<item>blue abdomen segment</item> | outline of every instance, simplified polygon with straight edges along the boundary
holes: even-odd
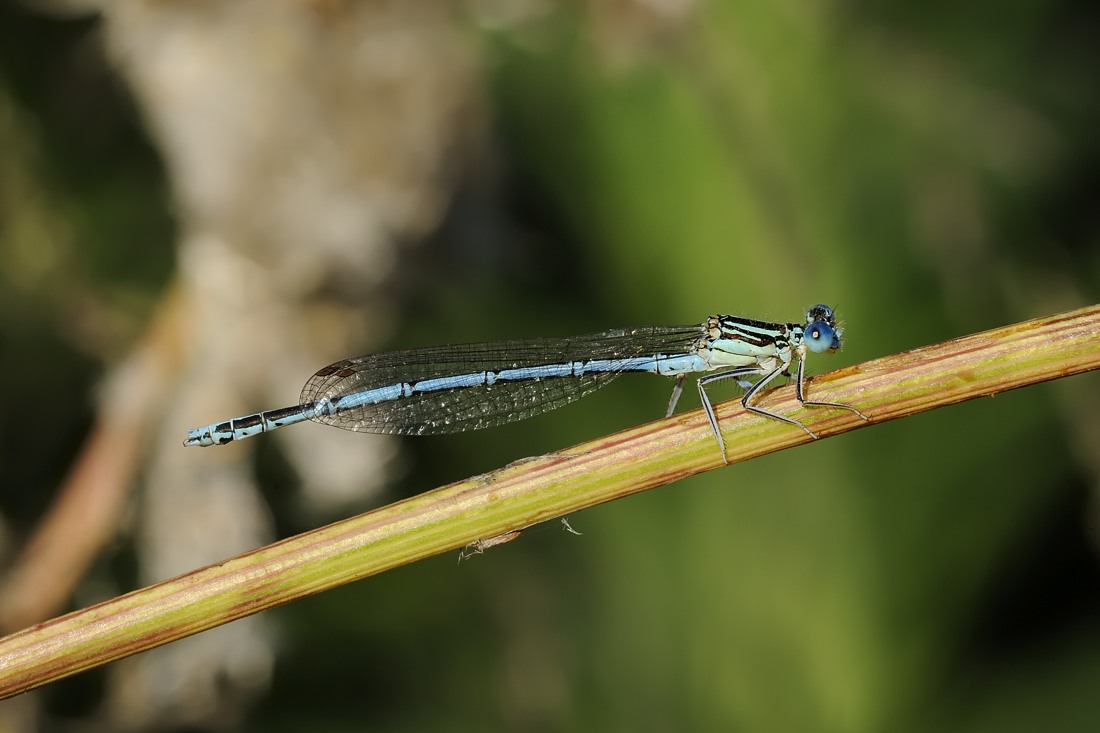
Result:
[[[307,419],[350,430],[380,433],[421,434],[456,432],[503,424],[545,412],[583,397],[625,372],[645,372],[673,376],[709,369],[707,361],[694,350],[703,332],[700,326],[626,329],[566,339],[542,339],[433,347],[372,355],[339,361],[318,371],[305,385],[299,405],[252,415],[191,430],[184,444],[205,446],[223,444]]]

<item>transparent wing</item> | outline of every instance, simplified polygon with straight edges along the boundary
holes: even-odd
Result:
[[[416,435],[456,432],[495,426],[527,418],[567,404],[598,389],[623,372],[614,362],[655,354],[680,354],[689,352],[703,332],[701,325],[684,327],[643,327],[568,338],[546,338],[440,346],[382,353],[343,360],[321,370],[307,382],[300,397],[303,404],[394,385],[465,374],[552,365],[597,359],[613,362],[606,371],[574,377],[552,377],[421,393],[314,418],[318,422],[354,431]]]

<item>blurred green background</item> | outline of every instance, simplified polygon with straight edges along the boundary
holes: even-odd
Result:
[[[480,58],[491,153],[456,186],[446,222],[394,267],[402,345],[594,331],[622,325],[694,323],[716,312],[795,322],[816,301],[836,305],[847,331],[843,352],[809,362],[812,373],[1097,301],[1100,290],[1100,92],[1100,13],[1094,3],[1019,1],[975,4],[718,2],[693,5],[670,22],[644,4],[546,5],[519,24],[492,22],[472,9],[462,32]],[[237,718],[192,725],[243,730],[1015,731],[1095,731],[1100,717],[1100,584],[1096,535],[1100,386],[1090,374],[898,421],[711,473],[570,517],[579,538],[549,526],[456,566],[454,557],[435,558],[269,613],[279,632],[274,681]],[[174,275],[177,228],[167,170],[126,89],[93,46],[105,20],[56,18],[9,6],[0,11],[0,453],[2,506],[9,556],[47,506],[91,423],[97,383],[136,341]],[[574,406],[503,430],[405,441],[412,470],[370,506],[663,415],[670,384],[629,378]],[[54,731],[105,719],[101,670],[50,687],[42,693],[42,728]],[[294,476],[271,441],[259,448],[259,469],[281,537],[322,523],[295,511]],[[132,588],[124,535],[97,564],[87,582]],[[496,180],[487,198],[479,180]]]

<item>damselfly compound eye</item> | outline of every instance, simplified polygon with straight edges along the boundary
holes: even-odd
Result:
[[[809,351],[816,353],[823,353],[841,348],[839,335],[835,328],[824,321],[819,320],[812,323],[805,328],[804,335],[804,341]]]

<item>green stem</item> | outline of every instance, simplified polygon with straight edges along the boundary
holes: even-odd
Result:
[[[288,539],[226,561],[53,620],[0,639],[0,697],[8,697],[73,674],[313,594],[422,559],[724,465],[704,414],[698,410],[641,426],[545,456],[517,461],[511,465]],[[797,417],[823,437],[908,415],[1100,367],[1100,306],[1093,306],[894,355],[822,375],[808,382],[809,399],[850,403],[868,415],[870,423],[845,410],[799,408],[791,385],[768,393],[762,402],[770,410]],[[746,413],[735,400],[717,406],[731,464],[810,441],[804,430]]]

